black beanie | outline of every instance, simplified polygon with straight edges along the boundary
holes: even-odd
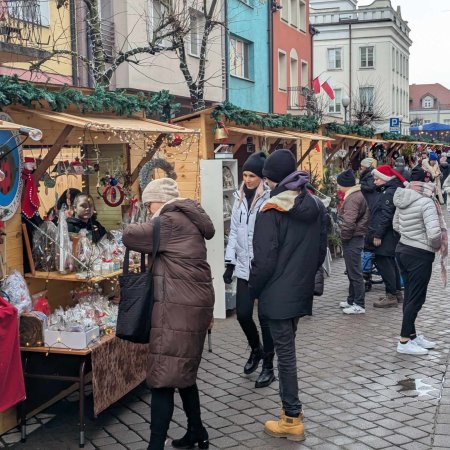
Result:
[[[279,183],[283,180],[289,175],[297,170],[297,166],[296,161],[291,151],[286,149],[280,149],[276,150],[266,159],[263,170],[263,176],[276,183]]]
[[[337,176],[337,182],[339,186],[344,187],[352,187],[356,185],[356,181],[353,170],[351,169],[347,169],[347,170],[341,173]]]
[[[416,181],[425,182],[428,176],[427,172],[421,167],[419,166],[417,166],[412,169],[411,174],[410,181]]]
[[[266,158],[266,155],[262,152],[258,152],[248,157],[243,166],[242,170],[251,172],[256,175],[260,178],[263,178],[263,169]]]

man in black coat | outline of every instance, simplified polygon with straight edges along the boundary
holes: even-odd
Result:
[[[393,201],[393,197],[397,188],[403,188],[406,181],[402,176],[388,165],[383,165],[373,170],[374,182],[380,192],[378,199],[371,213],[371,217],[368,234],[368,240],[372,242],[375,248],[375,261],[379,272],[385,284],[386,292],[386,296],[374,302],[374,307],[380,308],[397,307],[399,303],[403,301],[400,280],[400,273],[395,258],[395,250],[400,237],[393,229],[392,223],[395,212],[395,207]]]
[[[253,241],[254,254],[249,282],[250,292],[253,297],[259,299],[260,314],[268,318],[278,360],[279,381],[283,412],[279,421],[268,421],[265,425],[265,433],[277,437],[287,437],[291,440],[299,441],[304,439],[304,433],[302,405],[299,399],[295,343],[295,335],[300,317],[312,314],[315,275],[325,259],[327,246],[327,228],[326,209],[318,199],[308,193],[305,187],[309,180],[309,174],[305,172],[296,172],[296,160],[288,149],[277,150],[268,157],[264,165],[263,174],[271,190],[271,197],[262,208],[256,219]]]

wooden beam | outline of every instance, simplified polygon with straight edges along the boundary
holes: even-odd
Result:
[[[159,134],[155,141],[155,142],[151,151],[147,153],[147,155],[140,161],[131,174],[131,184],[135,184],[134,183],[137,179],[139,175],[139,173],[144,164],[151,160],[161,145],[166,134],[164,133],[160,133],[162,134]]]
[[[316,145],[319,141],[317,140],[311,140],[310,144],[308,148],[304,154],[300,159],[297,164],[297,167],[299,167],[303,162]]]
[[[389,150],[390,150],[386,157],[387,159],[391,157],[394,152],[399,149],[403,145],[397,143],[392,145]]]
[[[341,148],[341,147],[345,141],[345,138],[341,138],[333,144],[332,145],[332,149],[330,153],[326,159],[325,164],[326,165],[330,162],[333,157]]]
[[[38,184],[39,181],[50,166],[61,149],[65,144],[68,136],[74,127],[73,125],[66,125],[50,149],[37,168],[33,174],[34,179]]]

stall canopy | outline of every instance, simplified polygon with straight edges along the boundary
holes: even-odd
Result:
[[[410,130],[412,132],[435,132],[450,131],[450,125],[438,123],[430,123],[428,124],[424,124],[419,130],[419,126],[411,127]]]
[[[296,138],[292,135],[284,132],[279,132],[264,130],[259,130],[243,128],[235,127],[227,127],[228,132],[257,136],[265,138],[275,138],[288,139],[292,140]]]

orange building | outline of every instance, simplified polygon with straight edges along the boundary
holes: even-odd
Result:
[[[272,82],[273,96],[273,112],[280,113],[304,114],[305,101],[302,92],[302,87],[310,86],[312,65],[312,37],[309,30],[309,0],[278,0],[277,7],[272,9],[272,40],[273,62],[273,78]]]

